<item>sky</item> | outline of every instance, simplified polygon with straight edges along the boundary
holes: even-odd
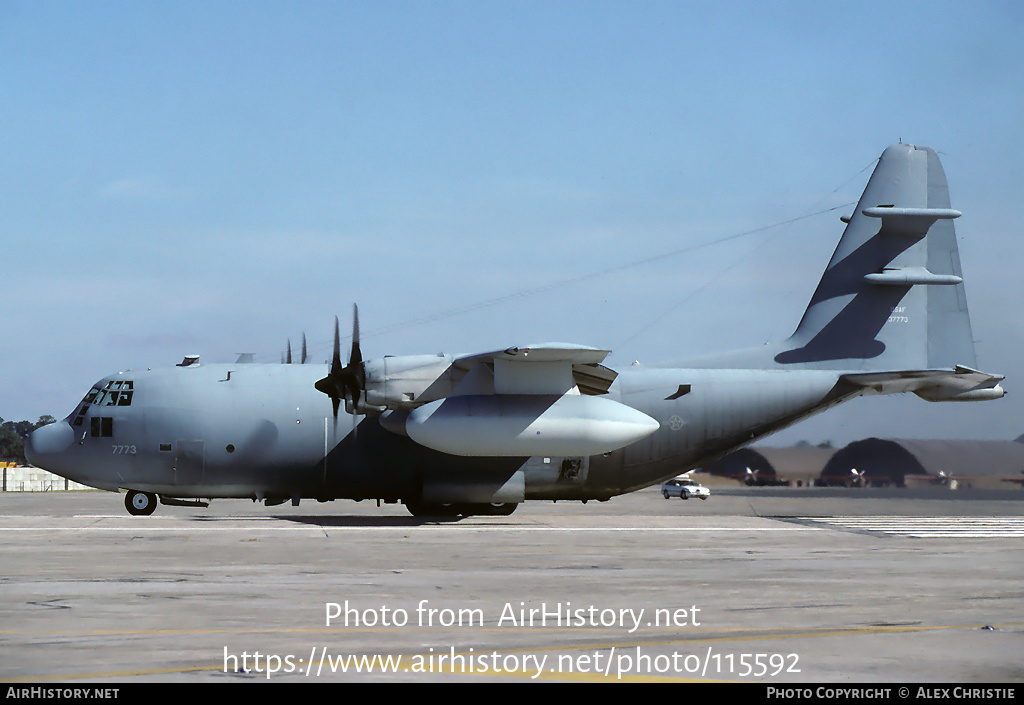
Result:
[[[68,415],[95,380],[119,370],[176,364],[188,353],[208,362],[231,362],[242,351],[272,363],[306,334],[312,360],[329,358],[335,314],[348,330],[353,303],[359,304],[363,357],[442,352],[461,354],[555,340],[611,349],[611,368],[745,348],[786,338],[796,326],[879,154],[898,140],[938,150],[950,187],[980,369],[1006,375],[1007,398],[983,404],[929,404],[912,395],[856,400],[773,437],[772,445],[804,440],[842,445],[863,437],[1013,439],[1024,432],[1024,318],[1020,312],[1024,189],[1024,5],[1017,2],[428,2],[0,2],[0,222],[5,303],[0,310],[0,417],[9,420]]]

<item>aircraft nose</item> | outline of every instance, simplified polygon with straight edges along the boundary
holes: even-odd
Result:
[[[65,452],[72,444],[74,440],[74,431],[66,421],[58,421],[58,422],[41,427],[32,432],[28,438],[25,447],[26,458],[32,465],[46,469],[49,460]]]

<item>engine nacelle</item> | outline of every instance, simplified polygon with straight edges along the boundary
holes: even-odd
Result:
[[[450,371],[452,355],[416,355],[412,356],[392,356],[366,361],[364,367],[366,375],[365,392],[365,402],[369,407],[397,409],[414,407],[428,400],[438,399],[450,393],[454,384]]]

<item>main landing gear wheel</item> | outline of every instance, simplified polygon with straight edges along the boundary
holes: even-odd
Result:
[[[429,503],[415,502],[405,502],[405,506],[412,516],[419,517],[441,517],[446,518],[459,516],[461,513],[456,505],[452,504]]]
[[[156,494],[130,490],[126,493],[125,504],[127,511],[132,515],[141,516],[150,515],[154,512],[157,502]]]
[[[518,506],[518,503],[512,502],[506,503],[493,503],[488,506],[488,511],[480,513],[496,516],[507,516],[512,514]]]
[[[418,502],[405,502],[406,509],[415,517],[442,517],[495,516],[507,516],[513,513],[518,506],[516,502],[502,503],[492,503],[430,504]]]

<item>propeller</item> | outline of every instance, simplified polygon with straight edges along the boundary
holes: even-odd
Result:
[[[290,344],[290,337],[287,341],[287,346],[286,353],[282,361],[283,364],[293,364],[291,342]],[[303,333],[302,340],[302,350],[300,364],[305,364],[307,360],[307,346],[305,333]]]
[[[859,487],[863,487],[865,483],[865,470],[858,470],[855,468],[851,468],[850,471],[852,481],[855,486]]]
[[[332,399],[335,420],[337,420],[340,403],[344,399],[347,413],[356,414],[360,405],[361,397],[365,384],[365,371],[359,345],[358,307],[353,305],[353,325],[352,344],[348,365],[342,366],[340,355],[339,319],[335,317],[335,331],[332,363],[328,375],[315,383],[315,388]]]

